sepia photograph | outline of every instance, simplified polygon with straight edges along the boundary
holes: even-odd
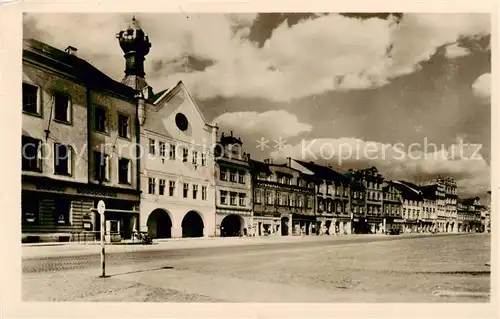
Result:
[[[21,116],[20,201],[21,299],[25,302],[291,303],[491,303],[492,240],[491,157],[492,14],[486,13],[352,12],[195,13],[181,8],[176,12],[23,12],[22,19],[22,104]]]

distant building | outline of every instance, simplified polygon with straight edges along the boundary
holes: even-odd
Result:
[[[52,241],[93,240],[100,229],[100,216],[94,209],[102,198],[106,204],[106,227],[108,240],[117,240],[130,237],[137,222],[140,196],[139,184],[135,172],[137,168],[136,90],[113,80],[76,55],[77,50],[71,46],[64,52],[37,40],[23,40],[22,131],[22,224],[23,241]]]
[[[351,221],[351,212],[349,203],[350,195],[350,191],[349,187],[350,181],[347,177],[335,171],[330,167],[321,166],[312,162],[306,162],[293,159],[288,159],[291,167],[300,171],[309,176],[309,180],[314,182],[315,186],[316,200],[316,216],[318,224],[317,228],[320,234],[350,234],[352,230]]]
[[[396,229],[403,232],[403,224],[404,220],[402,218],[402,200],[403,202],[402,194],[394,184],[394,182],[390,181],[385,181],[383,185],[383,201],[384,225],[384,230],[387,231],[391,229]]]
[[[472,198],[458,199],[458,232],[482,232],[483,230],[481,219],[481,214],[483,207],[480,203],[479,197],[474,197]]]
[[[429,182],[422,185],[420,188],[427,192],[434,192],[436,199],[437,213],[436,230],[438,232],[447,232],[454,227],[453,222],[449,216],[449,210],[447,214],[446,186],[444,182],[444,179],[439,176],[437,178]]]
[[[378,171],[376,167],[370,167],[372,168],[348,172],[347,175],[351,180],[360,183],[365,187],[366,197],[365,218],[358,221],[354,224],[356,233],[364,233],[368,232],[373,233],[380,233],[384,232],[384,225],[383,208],[382,204],[383,200],[383,190],[382,192],[384,178]]]
[[[253,200],[252,197],[252,181],[248,155],[243,152],[242,148],[243,144],[241,139],[234,137],[232,131],[230,135],[225,137],[223,132],[214,151],[216,160],[215,174],[216,194],[216,236],[220,236],[224,237],[233,236],[248,235],[253,228],[252,213]]]
[[[445,189],[446,213],[448,227],[446,232],[458,232],[457,213],[457,187],[456,182],[452,177],[448,177],[443,179],[445,185]]]
[[[315,205],[314,182],[310,181],[299,171],[286,165],[273,164],[268,160],[262,162],[250,160],[253,177],[252,183],[254,191],[253,199],[253,228],[255,236],[272,235],[310,235],[318,232],[315,213]]]
[[[404,221],[403,230],[405,232],[418,232],[421,226],[423,202],[424,202],[421,190],[415,185],[404,181],[394,181],[393,184],[401,193],[402,201],[402,217]]]

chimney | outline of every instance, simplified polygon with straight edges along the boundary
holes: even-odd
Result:
[[[291,157],[287,157],[287,166],[290,167],[291,167]]]
[[[233,137],[233,131],[231,129],[230,134],[230,136]]]
[[[268,163],[270,162],[268,158],[267,158],[262,161],[266,164],[270,164]]]
[[[77,48],[76,48],[72,46],[68,46],[65,50],[65,51],[67,54],[76,56],[77,54],[77,50],[78,52]]]

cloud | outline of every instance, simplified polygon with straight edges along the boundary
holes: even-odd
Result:
[[[491,94],[491,81],[492,81],[490,73],[485,73],[478,77],[472,85],[472,89],[475,96],[481,100],[485,102],[489,102]]]
[[[445,52],[445,57],[451,59],[452,59],[469,55],[471,52],[467,48],[461,47],[457,42],[446,47]]]
[[[284,110],[278,110],[274,111],[269,111],[261,113],[253,112],[239,112],[225,113],[217,117],[213,122],[218,124],[222,130],[234,130],[242,134],[263,137],[266,139],[284,139],[296,136],[302,133],[309,132],[312,130],[312,126],[304,123],[300,123],[296,116]]]
[[[182,79],[198,99],[207,99],[217,97],[236,97],[263,98],[275,101],[287,101],[335,90],[343,91],[379,87],[387,84],[395,77],[419,70],[419,63],[428,60],[440,46],[451,44],[464,37],[475,37],[490,34],[489,16],[482,14],[404,14],[402,20],[377,18],[359,19],[336,14],[324,15],[314,15],[291,26],[285,21],[275,28],[262,47],[248,39],[251,29],[257,18],[257,14],[142,14],[137,17],[153,43],[146,61],[147,80],[157,91],[171,86]],[[35,26],[34,30],[25,30],[27,35],[34,34],[49,43],[63,49],[69,45],[78,47],[80,55],[117,80],[123,78],[124,60],[114,34],[125,26],[129,14],[57,14],[37,13],[25,15],[25,26]],[[186,65],[180,62],[187,56],[203,62],[208,66],[197,70],[186,70]],[[451,47],[448,54],[457,54],[458,50]]]
[[[397,180],[401,179],[419,183],[432,180],[436,175],[451,176],[457,180],[459,192],[463,196],[482,196],[490,187],[490,168],[480,153],[480,145],[472,145],[465,143],[460,137],[455,143],[448,146],[442,145],[436,145],[426,141],[421,144],[386,144],[374,141],[365,141],[358,138],[344,138],[335,139],[327,138],[304,140],[289,148],[271,153],[271,157],[278,161],[283,160],[287,157],[305,161],[312,161],[322,164],[330,164],[339,169],[345,170],[350,167],[356,169],[376,166],[386,178]]]

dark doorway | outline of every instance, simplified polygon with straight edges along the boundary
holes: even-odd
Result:
[[[240,236],[240,233],[242,228],[242,224],[241,217],[237,215],[228,215],[222,220],[221,227],[221,237],[233,237]]]
[[[198,213],[194,211],[189,211],[185,216],[183,220],[181,225],[182,227],[182,237],[186,238],[193,237],[203,237],[203,230],[204,226],[203,221],[201,217]]]
[[[161,209],[155,209],[150,215],[147,222],[148,230],[148,234],[153,238],[171,238],[172,221],[170,217],[166,211]]]
[[[281,234],[284,236],[288,236],[289,234],[289,227],[288,222],[289,224],[289,218],[287,217],[282,217],[281,220]]]

